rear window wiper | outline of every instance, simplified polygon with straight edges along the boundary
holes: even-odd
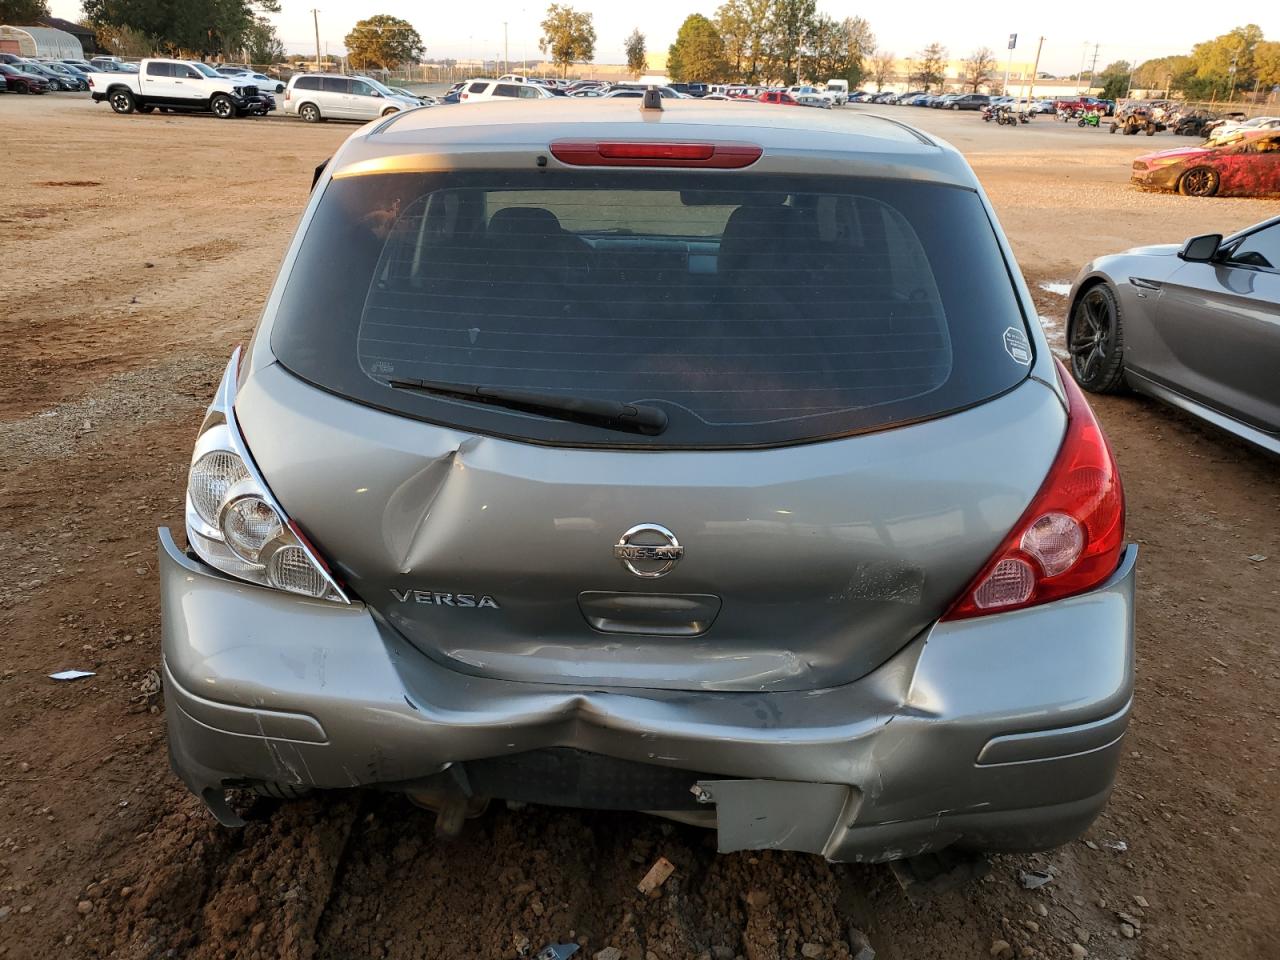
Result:
[[[467,400],[539,414],[555,418],[650,435],[662,434],[668,421],[666,413],[659,407],[591,398],[583,398],[510,388],[463,384],[431,380],[398,378],[387,381],[392,388],[419,392]]]

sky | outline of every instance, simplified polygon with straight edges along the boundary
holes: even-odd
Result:
[[[1280,3],[1214,4],[1196,0],[1170,0],[1100,4],[1037,0],[917,0],[913,2],[856,5],[838,0],[818,0],[818,10],[839,18],[860,14],[868,19],[881,47],[906,57],[936,39],[957,59],[985,44],[1004,61],[1009,33],[1019,34],[1014,60],[1033,61],[1039,35],[1046,36],[1040,69],[1057,74],[1072,74],[1093,61],[1094,44],[1098,44],[1097,68],[1119,59],[1136,60],[1187,52],[1194,43],[1250,22],[1260,25],[1268,39],[1280,39]],[[502,58],[505,21],[511,60],[538,59],[539,24],[550,0],[490,0],[479,7],[463,2],[425,4],[408,0],[281,0],[281,13],[269,15],[290,53],[312,53],[315,45],[311,8],[318,7],[321,45],[335,55],[344,52],[343,38],[358,19],[385,12],[411,22],[423,37],[429,58]],[[683,18],[694,11],[711,17],[721,0],[649,0],[639,3],[616,0],[560,0],[593,15],[597,33],[596,61],[603,63],[624,63],[623,40],[636,26],[644,33],[650,50],[664,49],[672,42]],[[54,16],[79,19],[80,0],[52,0],[50,7]]]

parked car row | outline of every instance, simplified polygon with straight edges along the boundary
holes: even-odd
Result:
[[[42,94],[46,92],[82,92],[89,89],[89,77],[99,70],[84,60],[44,58],[28,58],[9,53],[0,53],[0,73],[3,77],[3,83],[0,87],[4,92],[31,94]]]

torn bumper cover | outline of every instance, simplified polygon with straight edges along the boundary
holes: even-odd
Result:
[[[560,751],[609,763],[609,779],[621,769],[668,784],[688,770],[688,794],[718,832],[721,851],[775,848],[819,853],[832,860],[891,860],[959,843],[989,850],[1043,850],[1078,836],[1100,811],[1111,789],[1132,696],[1134,547],[1129,547],[1115,576],[1093,593],[1017,612],[935,626],[857,682],[823,690],[762,693],[582,688],[487,679],[458,673],[430,660],[360,605],[343,608],[230,580],[180,551],[164,529],[160,535],[164,677],[172,764],[184,782],[226,820],[225,787],[258,782],[322,788],[369,786],[409,790],[449,769],[464,787],[472,764],[477,783],[494,782],[493,765]],[[581,804],[593,807],[591,790],[581,790]]]

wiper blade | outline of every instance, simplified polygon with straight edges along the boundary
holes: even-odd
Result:
[[[662,434],[669,422],[666,413],[659,407],[591,398],[583,398],[510,388],[463,384],[430,380],[396,378],[387,382],[394,389],[408,390],[484,403],[592,425],[652,435]]]

